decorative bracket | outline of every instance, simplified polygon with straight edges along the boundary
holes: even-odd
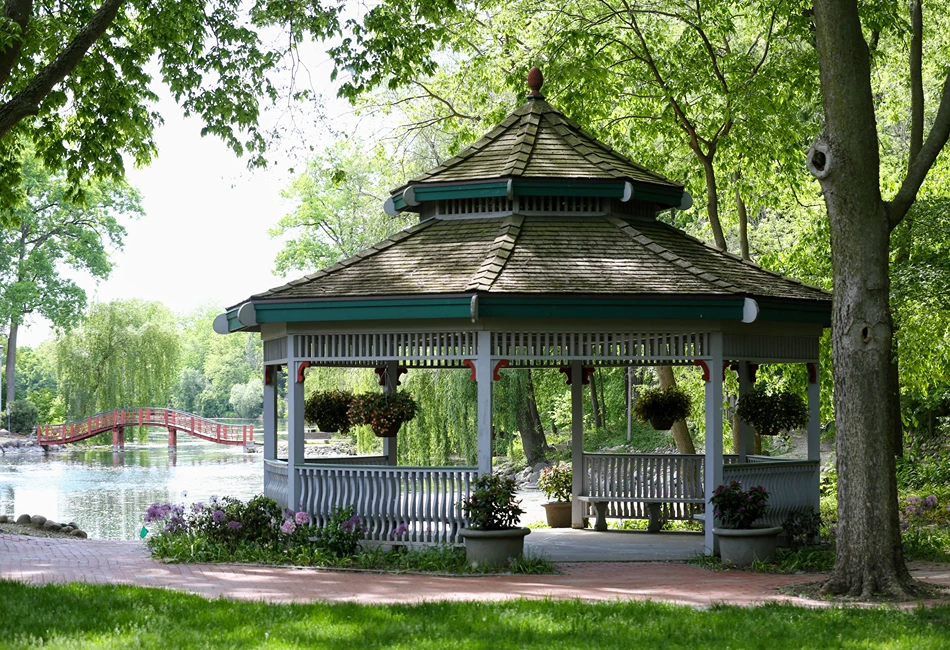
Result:
[[[271,385],[274,381],[274,366],[270,365],[266,365],[264,368],[264,381],[265,385]]]
[[[297,383],[303,383],[305,379],[305,370],[312,366],[311,362],[307,361],[302,361],[298,363],[297,372]]]
[[[590,382],[590,378],[596,369],[597,368],[584,366],[582,369],[582,374],[581,381],[582,385],[588,385]],[[572,375],[572,370],[570,366],[561,366],[558,371],[566,375],[566,384],[571,386],[573,378]]]
[[[808,370],[809,383],[814,384],[818,383],[818,371],[817,364],[813,363],[807,363],[806,366]]]
[[[493,373],[493,377],[494,381],[500,381],[500,377],[499,372],[501,368],[505,368],[510,366],[510,361],[506,359],[502,359],[497,362],[494,367]]]
[[[379,386],[386,386],[386,367],[376,367],[374,370],[379,378]],[[395,386],[397,387],[401,385],[400,376],[407,373],[408,369],[403,366],[398,366],[397,375],[395,382]]]
[[[465,366],[471,369],[470,380],[476,381],[477,377],[476,368],[474,360],[466,359],[462,361],[463,366]]]
[[[702,378],[704,382],[710,382],[710,371],[708,365],[705,361],[701,360],[694,360],[693,364],[701,368],[703,372]]]

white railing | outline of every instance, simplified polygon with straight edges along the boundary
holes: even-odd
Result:
[[[408,531],[397,540],[425,544],[462,542],[458,532],[466,523],[458,504],[469,496],[472,483],[477,476],[477,468],[431,468],[311,465],[296,467],[301,479],[304,508],[319,526],[326,524],[334,509],[354,506],[365,527],[365,539],[390,543],[394,531],[403,523]]]
[[[773,462],[758,461],[751,463],[735,464],[724,467],[723,476],[724,483],[734,480],[740,481],[744,488],[761,485],[769,492],[769,512],[760,520],[761,525],[781,526],[790,512],[797,509],[817,508],[820,465],[818,461],[798,460],[777,460]]]
[[[709,348],[707,333],[617,332],[492,332],[491,345],[491,356],[510,360],[513,365],[525,361],[558,361],[582,360],[586,362],[656,361],[689,361],[706,356]]]
[[[321,456],[313,458],[309,458],[305,460],[305,464],[324,465],[356,465],[360,466],[369,465],[373,466],[378,465],[386,465],[388,460],[386,456],[380,456],[357,455],[353,456]],[[287,459],[282,457],[281,461],[286,463]]]
[[[264,460],[264,495],[274,500],[282,507],[287,507],[288,503],[288,469],[286,461]]]

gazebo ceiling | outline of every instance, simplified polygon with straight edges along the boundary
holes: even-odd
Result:
[[[420,213],[420,222],[338,264],[244,300],[215,321],[217,331],[258,330],[261,323],[466,318],[566,318],[684,320],[712,319],[830,324],[831,293],[787,278],[712,247],[654,218],[656,210],[683,196],[682,186],[635,164],[593,139],[536,95],[486,136],[455,158],[401,187],[387,203],[387,209],[406,209],[410,201]],[[487,193],[492,183],[508,189],[498,196]]]

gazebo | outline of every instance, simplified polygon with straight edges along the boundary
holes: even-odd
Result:
[[[540,71],[531,71],[527,101],[482,138],[445,163],[395,189],[383,207],[388,214],[418,213],[418,223],[338,264],[240,302],[215,319],[217,332],[260,331],[264,349],[264,491],[284,506],[305,509],[319,522],[336,506],[354,505],[367,524],[367,538],[386,542],[397,525],[406,524],[415,543],[456,542],[464,520],[457,506],[476,475],[492,472],[492,383],[503,369],[560,368],[571,387],[573,483],[574,498],[573,527],[582,528],[592,499],[609,500],[604,516],[686,518],[702,511],[715,486],[732,478],[764,484],[772,493],[770,523],[780,523],[791,509],[818,505],[819,457],[819,338],[830,322],[831,295],[711,247],[656,218],[659,211],[690,208],[692,200],[681,185],[636,164],[594,138],[544,100]],[[373,367],[386,391],[395,391],[401,373],[423,368],[459,368],[477,382],[477,467],[398,467],[395,438],[384,440],[382,455],[313,460],[304,458],[304,371],[309,366]],[[583,386],[595,366],[699,365],[705,382],[705,455],[588,454],[583,449]],[[737,455],[723,455],[723,377],[730,368],[738,372],[740,394],[752,389],[756,367],[767,362],[809,365],[807,459],[779,460],[753,456],[753,430],[742,424]],[[277,459],[277,372],[287,369],[288,456]],[[706,552],[716,548],[711,525],[705,527]]]

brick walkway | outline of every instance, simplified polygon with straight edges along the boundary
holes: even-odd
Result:
[[[748,604],[778,601],[815,605],[824,603],[782,595],[780,587],[816,581],[816,576],[771,575],[742,572],[712,572],[680,563],[572,563],[558,564],[564,575],[544,576],[504,576],[442,577],[215,564],[200,565],[166,564],[153,560],[141,542],[58,539],[0,534],[0,578],[39,584],[53,582],[82,582],[164,587],[207,596],[274,602],[315,602],[401,603],[440,600],[500,600],[520,597],[593,600],[648,599],[693,605],[708,605],[717,603]],[[916,565],[915,577],[950,587],[950,565]]]

